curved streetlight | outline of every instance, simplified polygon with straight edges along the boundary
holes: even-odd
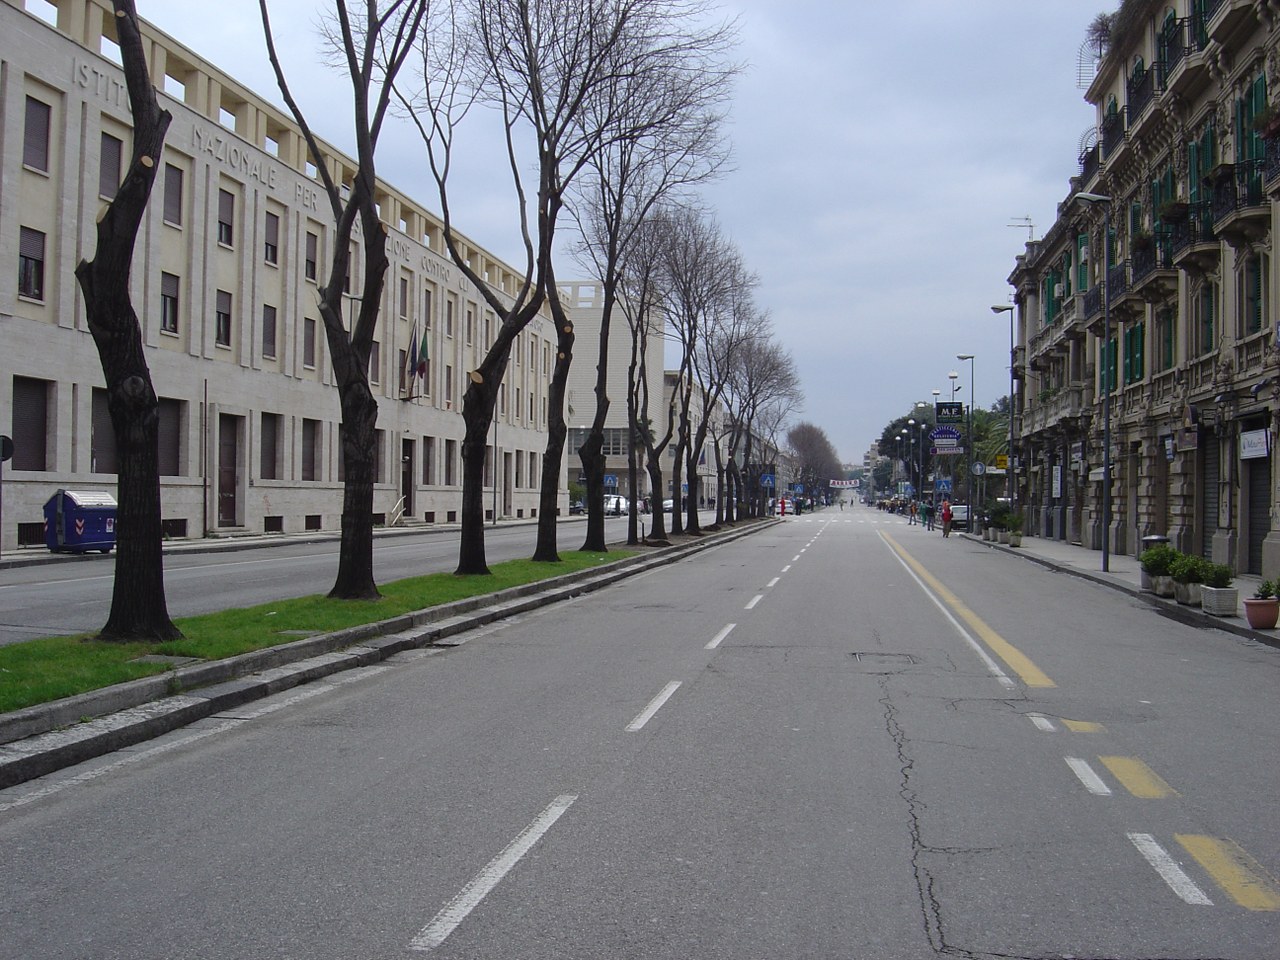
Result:
[[[1010,328],[1009,383],[1008,406],[1008,448],[1006,470],[1006,491],[1012,512],[1017,513],[1016,497],[1017,486],[1013,473],[1013,427],[1014,405],[1013,397],[1014,391],[1014,362],[1015,346],[1014,339],[1015,305],[991,305],[990,310],[997,315],[1005,312],[1009,313]]]
[[[1103,302],[1104,324],[1103,343],[1098,365],[1102,373],[1103,389],[1103,425],[1102,558],[1102,572],[1109,572],[1109,547],[1111,519],[1111,401],[1113,372],[1110,365],[1111,344],[1109,263],[1111,196],[1085,192],[1078,192],[1070,199],[1088,205],[1101,205],[1103,210],[1103,253],[1100,273],[1103,286]],[[1097,258],[1092,258],[1096,268]]]

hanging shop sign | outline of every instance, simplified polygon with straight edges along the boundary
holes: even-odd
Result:
[[[1265,429],[1245,431],[1240,434],[1240,459],[1247,459],[1266,458],[1269,454],[1269,430]]]

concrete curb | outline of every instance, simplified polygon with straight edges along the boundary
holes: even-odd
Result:
[[[189,665],[155,676],[0,715],[0,788],[11,787],[74,764],[153,738],[217,713],[342,671],[373,664],[407,650],[431,646],[450,648],[461,645],[452,639],[462,633],[511,616],[607,587],[628,577],[667,565],[762,530],[777,522],[768,520],[725,532],[715,532],[696,542],[662,549],[655,554],[626,558],[594,569],[451,603],[368,625],[309,638],[215,662]]]
[[[1015,555],[1022,559],[1056,571],[1072,575],[1126,594],[1145,603],[1162,616],[1193,627],[1216,629],[1250,639],[1280,650],[1280,637],[1254,630],[1239,622],[1239,618],[1222,618],[1203,613],[1199,608],[1183,605],[1141,590],[1113,578],[1056,561],[1025,550],[983,540],[979,537],[964,533],[964,538],[992,549]]]

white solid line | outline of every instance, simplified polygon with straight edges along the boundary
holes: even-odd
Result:
[[[896,551],[890,548],[891,553],[903,568],[916,582],[984,664],[1001,685],[1012,689],[1018,684],[1005,673],[997,663],[960,623],[942,601],[934,593]],[[884,541],[885,535],[878,531],[877,535]],[[886,542],[886,548],[890,545]]]
[[[1188,904],[1212,906],[1212,901],[1176,863],[1170,855],[1149,834],[1127,833],[1128,838],[1173,891]]]
[[[1093,770],[1084,759],[1067,757],[1066,762],[1089,792],[1097,796],[1112,796],[1112,791]]]
[[[736,626],[736,623],[731,623],[726,626],[706,645],[704,649],[709,650],[713,650],[717,648],[728,635]]]
[[[497,885],[505,876],[572,805],[578,796],[566,794],[558,797],[546,808],[500,853],[469,882],[417,935],[409,944],[409,950],[427,951],[440,946],[467,916]]]
[[[681,681],[671,681],[663,689],[635,719],[625,728],[627,732],[636,732],[643,728],[647,723],[654,716],[681,685]]]
[[[751,610],[763,599],[763,595],[757,595],[745,605],[744,610]]]
[[[780,577],[775,577],[768,582],[766,586],[767,588],[771,588],[777,585],[780,580]]]
[[[1047,718],[1038,714],[1027,714],[1028,717],[1038,729],[1044,732],[1056,732],[1056,726]]]

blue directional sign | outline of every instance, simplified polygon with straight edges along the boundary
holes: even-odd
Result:
[[[937,478],[935,481],[935,492],[948,494],[952,492],[952,480],[948,478]]]
[[[772,489],[776,486],[775,474],[761,474],[761,486],[767,488]]]

